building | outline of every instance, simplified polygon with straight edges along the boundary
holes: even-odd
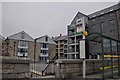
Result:
[[[4,37],[0,35],[0,56],[2,56],[2,54],[4,51],[4,47],[3,47],[5,43],[5,38]]]
[[[6,49],[5,52],[6,50],[6,55],[12,57],[28,58],[34,59],[34,39],[26,33],[23,31],[18,33],[17,33],[7,37],[7,39],[5,40],[7,47],[6,45]]]
[[[82,54],[80,53],[79,52],[79,48],[78,41],[81,39],[85,39],[85,36],[81,34],[83,33],[80,32],[85,30],[89,32],[87,33],[98,32],[102,34],[113,38],[118,39],[120,40],[120,3],[117,4],[107,8],[91,14],[90,15],[86,15],[82,13],[78,12],[74,19],[73,20],[70,25],[67,26],[68,36],[68,56],[67,58],[71,59],[75,59],[79,58],[79,54]],[[97,43],[89,41],[87,41],[85,42],[86,54],[86,58],[90,58],[94,59],[98,58],[98,55],[101,55],[101,45]],[[107,46],[107,42],[106,40],[106,44]]]
[[[36,52],[35,50],[36,57],[36,61],[43,62],[43,63],[51,61],[56,55],[56,43],[48,36],[47,35],[37,38],[36,39]]]
[[[56,42],[56,53],[58,56],[58,58],[67,58],[67,40],[68,36],[66,35],[62,36],[62,34],[59,35],[61,36],[51,38]]]
[[[79,57],[79,40],[81,39],[85,39],[85,37],[86,36],[82,35],[82,31],[87,29],[88,22],[87,19],[88,21],[88,16],[85,15],[79,12],[78,12],[74,19],[73,20],[70,25],[67,26],[68,36],[68,49],[67,58],[70,59],[78,59]]]
[[[88,31],[89,33],[93,32],[97,32],[102,33],[102,34],[113,38],[118,39],[120,40],[120,5],[119,7],[120,3],[117,4],[107,8],[91,14],[87,16],[89,17],[89,18],[88,22],[89,20]],[[101,56],[101,45],[97,43],[93,42],[89,42],[89,48],[90,58],[99,58],[96,56],[100,54]],[[107,45],[108,40],[107,42],[106,40],[106,44],[105,42],[103,42]]]

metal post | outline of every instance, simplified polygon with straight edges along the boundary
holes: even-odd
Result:
[[[104,80],[104,54],[103,41],[103,37],[102,40],[102,45],[101,43],[102,51],[102,59],[103,71],[103,76],[102,74],[103,80]],[[100,32],[102,35],[102,30],[101,23],[100,21]]]
[[[56,63],[56,70],[55,68],[56,74],[56,78],[60,78],[60,67],[59,63]]]
[[[113,57],[111,57],[111,68],[112,66],[111,71],[113,77]],[[112,41],[110,39],[110,44],[111,56],[112,54]]]
[[[117,42],[117,48],[118,60],[118,77],[120,74],[120,68],[119,57],[120,57],[119,54],[120,56],[119,51],[119,42]]]
[[[86,77],[86,61],[87,60],[83,59],[83,79],[87,78]]]
[[[103,69],[103,76],[102,74],[103,80],[104,80],[104,53],[103,42],[103,37],[102,40],[102,45],[101,43],[102,51],[102,63],[103,67],[102,65]]]

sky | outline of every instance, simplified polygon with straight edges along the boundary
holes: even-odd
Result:
[[[3,2],[5,3],[0,4],[1,7],[2,5],[2,24],[1,23],[0,25],[2,25],[2,35],[6,38],[6,37],[19,32],[24,31],[30,35],[31,37],[36,38],[42,36],[47,35],[51,37],[59,36],[59,34],[66,35],[67,33],[67,25],[69,25],[75,16],[78,12],[78,11],[83,13],[87,15],[100,10],[106,8],[115,4],[118,4],[115,2]],[[1,16],[1,12],[0,10],[0,14]]]

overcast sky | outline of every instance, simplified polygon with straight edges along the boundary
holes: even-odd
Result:
[[[31,37],[36,38],[45,35],[49,35],[50,37],[54,36],[58,36],[59,34],[63,34],[63,35],[67,34],[67,27],[73,19],[77,13],[78,11],[83,13],[86,14],[90,14],[92,13],[108,7],[118,3],[112,2],[78,2],[72,3],[74,2],[63,2],[65,3],[59,2],[55,3],[51,2],[50,3],[34,2],[14,2],[5,2],[7,3],[2,3],[2,34],[5,38],[6,37],[18,32],[23,31],[27,32]],[[0,5],[1,7],[1,3]],[[0,13],[1,15],[1,11]]]

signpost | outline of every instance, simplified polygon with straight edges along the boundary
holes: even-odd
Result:
[[[83,59],[83,79],[85,79],[86,72],[85,74],[86,70],[86,64],[85,57],[86,59],[85,54],[86,54],[85,49],[85,36],[89,35],[87,33],[87,31],[85,31],[85,18],[84,17],[76,20],[76,24],[78,27],[77,26],[77,30],[76,34],[82,34],[83,38],[83,39],[79,41],[79,48],[80,52],[79,50],[80,54],[79,52],[80,56],[80,59]]]
[[[80,59],[83,59],[83,79],[85,79],[86,75],[86,66],[85,53],[85,40],[80,40],[79,44],[80,46],[80,50],[79,48],[80,52]]]

